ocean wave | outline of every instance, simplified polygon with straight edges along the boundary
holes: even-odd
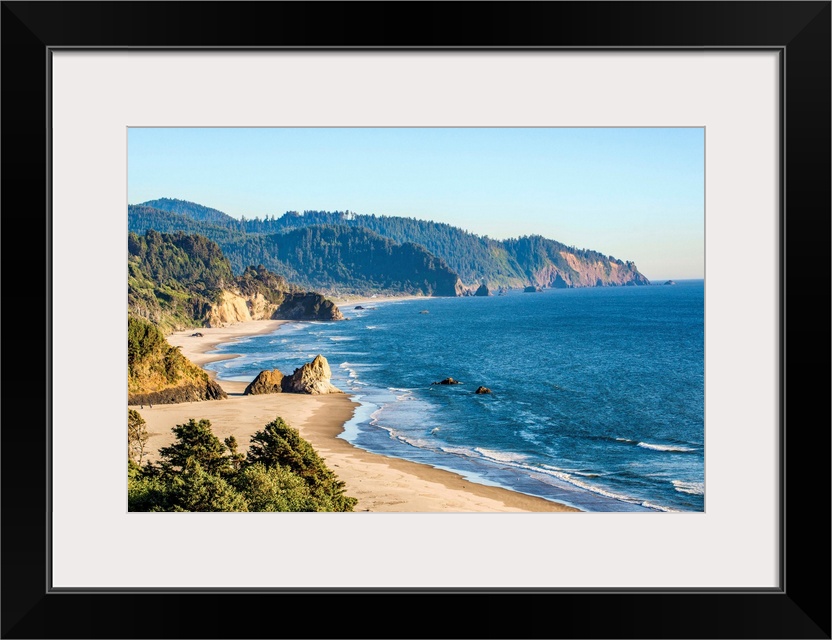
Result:
[[[677,480],[672,480],[672,483],[676,491],[683,493],[694,495],[704,495],[704,483],[698,482],[693,482]]]
[[[391,430],[391,436],[403,443],[424,450],[431,450],[434,444],[424,439],[404,434]]]
[[[574,471],[568,473],[550,465],[542,465],[546,470],[547,473],[569,484],[593,493],[616,500],[632,504],[638,504],[642,506],[660,511],[665,511],[670,512],[676,510],[669,508],[639,500],[626,495],[613,492],[601,487],[585,482],[574,477],[573,473],[587,478],[596,477],[592,474],[578,471]]]
[[[613,499],[629,503],[639,504],[639,501],[625,495],[616,493],[595,485],[581,481],[568,473],[560,471],[550,470],[549,473],[555,477],[565,482],[591,492]]]
[[[640,442],[636,445],[639,447],[657,451],[687,453],[694,452],[694,449],[677,445],[667,445],[655,444]]]
[[[525,455],[512,452],[498,451],[487,449],[480,447],[475,447],[474,450],[475,451],[484,457],[501,462],[522,462],[528,459],[526,455]]]
[[[648,501],[641,502],[641,506],[663,512],[674,513],[679,513],[679,510],[648,502]]]

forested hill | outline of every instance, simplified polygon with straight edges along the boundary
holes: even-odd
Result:
[[[193,231],[198,229],[199,233],[217,242],[234,273],[241,273],[249,265],[258,264],[283,275],[293,283],[318,290],[349,292],[393,291],[416,295],[435,296],[455,296],[464,292],[458,277],[444,262],[420,246],[410,242],[398,243],[365,228],[345,226],[310,226],[269,234],[248,233],[235,221],[223,227],[208,223],[199,223],[187,216],[160,211],[146,206],[130,206],[129,211],[130,232],[139,233],[151,230],[167,232]]]
[[[321,294],[288,284],[284,278],[271,272],[261,265],[257,267],[248,266],[241,275],[235,277],[229,262],[218,245],[205,237],[180,233],[168,234],[150,230],[144,235],[128,233],[128,311],[130,315],[149,321],[164,333],[191,327],[216,326],[255,319],[341,319],[341,311]]]
[[[398,243],[415,243],[441,259],[469,288],[484,281],[492,289],[500,286],[519,287],[528,285],[564,287],[636,285],[649,284],[649,280],[638,271],[634,263],[607,256],[595,250],[575,248],[538,235],[500,241],[477,235],[447,224],[394,216],[363,215],[345,211],[320,211],[288,212],[281,216],[239,220],[213,209],[185,201],[165,198],[130,207],[130,229],[138,231],[153,227],[159,230],[187,230],[199,226],[200,232],[218,242],[226,252],[232,237],[271,235],[297,229],[323,225],[366,229]],[[293,258],[286,260],[286,267],[294,268]]]

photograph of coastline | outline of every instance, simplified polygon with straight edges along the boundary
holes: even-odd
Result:
[[[547,512],[704,512],[704,128],[138,128],[128,129],[128,509],[134,511]]]

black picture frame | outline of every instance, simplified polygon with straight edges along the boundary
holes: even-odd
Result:
[[[27,308],[24,340],[12,312],[4,317],[2,467],[1,609],[3,638],[505,637],[511,638],[830,638],[830,289],[830,2],[658,2],[424,2],[420,3],[168,2],[2,2],[2,275],[2,293],[7,309]],[[781,584],[772,590],[564,590],[550,591],[324,590],[283,593],[245,591],[54,592],[49,586],[50,387],[61,382],[50,378],[51,270],[49,109],[50,51],[69,47],[102,50],[134,47],[199,49],[228,48],[463,48],[472,50],[546,48],[646,50],[684,48],[703,50],[766,49],[779,51],[781,66],[781,295]]]

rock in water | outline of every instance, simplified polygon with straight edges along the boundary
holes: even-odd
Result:
[[[487,296],[491,295],[489,289],[485,284],[481,284],[474,294],[476,296]]]
[[[276,393],[282,392],[282,382],[285,376],[278,369],[273,370],[262,370],[249,385],[245,388],[244,395],[254,395]]]
[[[452,378],[453,377],[450,377],[438,382],[433,382],[432,385],[452,385],[461,384],[461,382]]]
[[[291,376],[285,376],[282,381],[282,391],[292,393],[320,394],[337,393],[343,392],[331,384],[331,370],[327,361],[320,353],[310,362],[295,370]]]
[[[488,388],[483,386],[479,386],[474,393],[479,394],[490,394],[493,392]]]
[[[524,292],[537,292],[538,290],[539,289],[535,286],[531,285],[524,287]]]

